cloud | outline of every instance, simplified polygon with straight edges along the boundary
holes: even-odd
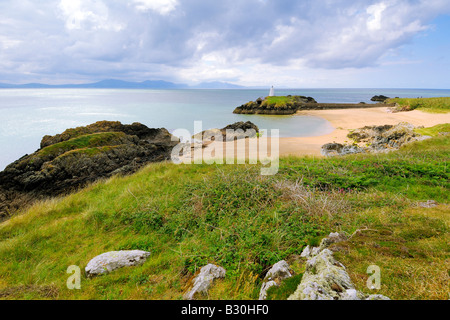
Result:
[[[157,12],[162,15],[166,15],[175,10],[178,4],[178,0],[134,0],[133,2],[135,5],[136,9],[140,10],[141,11],[145,11],[152,10]]]
[[[117,1],[95,0],[43,0],[38,3],[30,0],[5,0],[0,3],[0,76],[4,81],[19,82],[53,78],[55,82],[94,80],[113,77],[131,80],[142,80],[153,78],[178,81],[229,80],[246,83],[251,81],[251,73],[260,75],[252,77],[256,83],[261,79],[260,69],[290,73],[284,81],[294,81],[295,73],[314,69],[323,74],[328,70],[375,67],[390,53],[408,43],[422,32],[428,30],[430,22],[441,14],[450,13],[450,2],[445,0],[369,0],[363,1],[331,0],[243,0],[232,3],[224,0],[207,1],[201,0],[141,0]]]

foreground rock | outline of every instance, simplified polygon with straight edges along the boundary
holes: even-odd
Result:
[[[115,174],[127,174],[132,173],[147,163],[170,159],[171,150],[177,143],[166,129],[151,129],[140,123],[134,123],[130,125],[124,125],[119,122],[101,121],[87,126],[70,129],[54,136],[45,136],[41,142],[41,148],[31,155],[27,155],[7,166],[4,171],[0,173],[0,217],[11,214],[19,208],[40,198],[67,193],[96,180],[109,177]]]
[[[207,294],[214,280],[214,279],[223,278],[225,277],[226,271],[224,268],[211,264],[208,264],[201,269],[198,275],[194,278],[193,282],[193,286],[191,290],[184,295],[184,300],[194,300],[195,296],[199,293],[204,295],[208,295]]]
[[[306,269],[301,281],[295,292],[287,300],[390,300],[386,297],[381,295],[366,295],[356,290],[344,266],[333,257],[333,252],[328,248],[332,244],[347,240],[345,234],[332,233],[327,237],[322,240],[319,247],[311,249],[309,246],[302,252],[302,257],[309,257],[306,263]]]
[[[85,271],[87,277],[92,277],[101,275],[109,273],[120,268],[126,267],[137,266],[143,264],[147,259],[150,255],[150,252],[135,250],[131,251],[114,251],[105,253],[98,256],[89,261],[88,265],[86,266]]]
[[[270,287],[275,286],[279,286],[283,280],[292,276],[292,271],[290,267],[286,261],[282,260],[274,265],[267,273],[263,281],[259,296],[259,300],[265,300],[267,297],[267,291]]]
[[[355,143],[349,144],[330,143],[322,146],[321,153],[326,156],[342,155],[358,153],[375,153],[386,152],[399,149],[402,146],[409,143],[426,139],[430,137],[418,134],[414,132],[415,127],[408,123],[400,123],[396,125],[368,126],[354,130],[348,134],[348,138],[352,139]]]

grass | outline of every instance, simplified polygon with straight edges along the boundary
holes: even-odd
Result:
[[[422,135],[431,136],[433,137],[437,136],[441,133],[449,133],[450,131],[450,124],[440,124],[433,127],[427,128],[425,128],[415,129],[416,132]]]
[[[300,96],[269,96],[265,98],[265,99],[260,106],[265,107],[280,108],[284,109],[288,108],[295,108],[298,104],[300,100]]]
[[[450,154],[450,137],[440,136],[412,144],[396,152],[374,155],[353,155],[340,158],[281,158],[279,175],[262,177],[258,166],[244,165],[176,165],[168,163],[151,164],[133,175],[100,181],[72,195],[38,203],[26,211],[0,224],[0,299],[181,299],[195,273],[207,263],[215,263],[227,269],[226,278],[215,282],[206,299],[257,299],[264,275],[273,264],[283,259],[289,262],[295,273],[292,279],[270,293],[270,299],[284,299],[296,286],[304,269],[304,259],[299,256],[306,244],[316,244],[330,232],[341,231],[351,235],[358,229],[369,228],[377,231],[357,234],[339,248],[338,258],[347,268],[358,289],[366,292],[365,282],[369,275],[364,272],[370,264],[378,264],[382,270],[382,293],[394,299],[448,299],[449,255],[449,172],[447,164]],[[85,268],[90,259],[108,250],[146,249],[152,254],[143,266],[118,270],[111,274],[92,279],[82,276],[81,290],[67,290],[67,267],[74,265]],[[417,202],[434,199],[441,205],[434,208],[419,208]]]
[[[388,99],[386,103],[397,103],[402,111],[407,111],[417,109],[422,111],[434,113],[446,113],[450,111],[450,97],[439,97],[437,98],[396,98]]]
[[[125,133],[121,132],[108,132],[104,133],[98,133],[90,134],[79,136],[75,138],[48,146],[39,151],[38,156],[45,157],[49,157],[53,158],[66,152],[78,149],[90,148],[107,146],[113,144],[121,143],[125,137]]]

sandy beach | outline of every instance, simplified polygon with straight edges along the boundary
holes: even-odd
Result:
[[[280,138],[279,156],[284,156],[290,155],[299,156],[322,156],[320,151],[323,144],[332,142],[343,143],[348,140],[347,135],[350,130],[372,125],[394,125],[403,122],[407,122],[416,126],[421,126],[430,127],[439,124],[446,123],[450,123],[450,113],[444,114],[433,114],[415,110],[407,112],[391,113],[384,107],[379,108],[372,108],[328,110],[317,110],[299,111],[295,116],[301,116],[305,115],[321,117],[330,122],[335,129],[333,132],[325,135],[310,137],[300,137]],[[248,143],[246,148],[239,147],[235,146],[235,154],[241,159],[248,148]],[[211,154],[212,148],[216,148],[218,142],[213,142],[204,149],[204,154]],[[224,150],[231,147],[232,142],[225,142],[223,145]]]
[[[332,133],[325,135],[313,137],[280,138],[280,156],[287,155],[309,155],[320,156],[320,150],[322,145],[327,143],[334,142],[343,143],[348,140],[347,135],[350,130],[372,125],[394,125],[403,122],[407,122],[416,126],[422,126],[429,127],[444,123],[450,123],[450,113],[444,114],[433,114],[415,110],[407,112],[389,113],[387,108],[383,107],[381,108],[359,109],[320,110],[300,111],[295,116],[307,115],[321,117],[330,122],[335,129]]]

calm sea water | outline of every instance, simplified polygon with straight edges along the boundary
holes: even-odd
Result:
[[[178,128],[185,128],[194,133],[194,121],[203,120],[203,129],[220,128],[237,121],[252,121],[262,129],[279,129],[281,137],[319,135],[331,132],[333,129],[330,123],[321,118],[305,116],[236,115],[232,113],[234,108],[246,102],[268,95],[269,90],[240,89],[236,90],[147,90],[83,89],[0,89],[0,170],[13,161],[38,149],[42,136],[60,133],[68,128],[85,125],[102,120],[116,120],[126,124],[139,122],[151,127],[159,128],[163,127],[171,131]],[[450,96],[450,90],[390,89],[282,89],[274,91],[276,95],[301,95],[312,96],[319,102],[354,103],[369,102],[372,96],[380,94],[393,97],[427,97]]]

